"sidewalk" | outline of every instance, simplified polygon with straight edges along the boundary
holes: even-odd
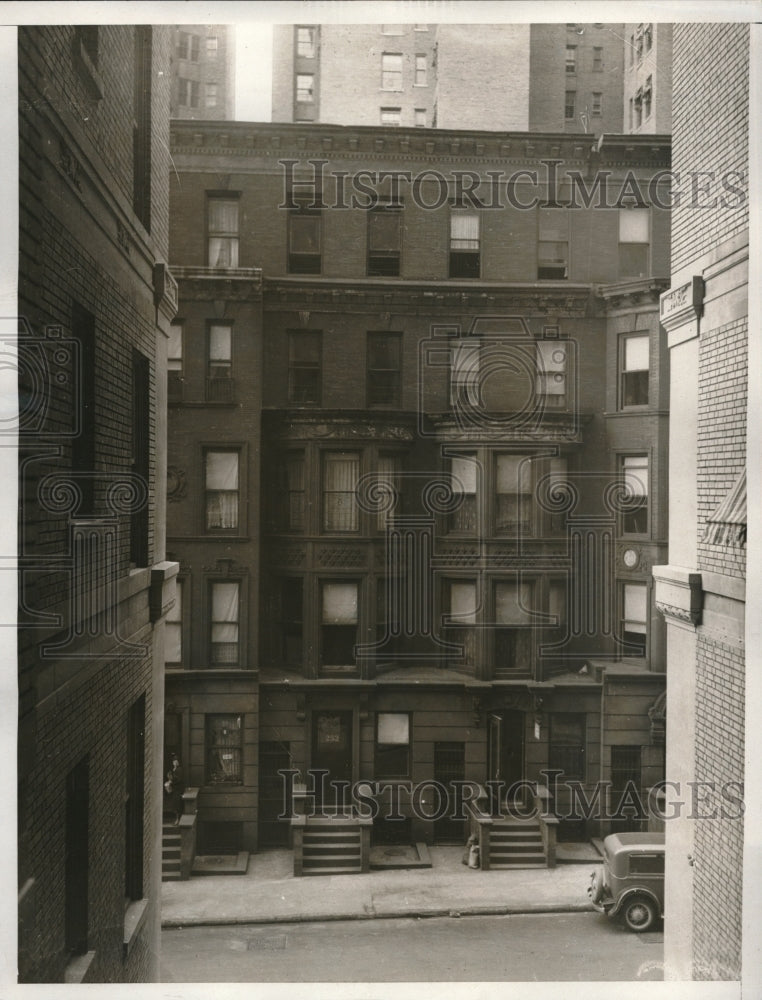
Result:
[[[373,870],[366,874],[292,877],[293,853],[283,848],[250,855],[247,874],[196,876],[185,882],[162,883],[162,927],[251,923],[278,923],[402,917],[422,917],[543,912],[572,912],[592,909],[586,892],[590,874],[597,865],[593,848],[580,854],[591,859],[547,869],[504,870],[483,871],[470,869],[461,863],[462,848],[457,846],[434,846],[429,848],[432,868],[409,870]]]

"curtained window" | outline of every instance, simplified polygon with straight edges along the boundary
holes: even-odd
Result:
[[[242,784],[242,717],[234,715],[215,715],[206,715],[207,784],[225,783],[234,784]]]
[[[649,338],[648,334],[623,337],[621,344],[620,371],[620,407],[647,405],[649,401]]]
[[[323,666],[354,666],[355,662],[354,650],[357,640],[358,610],[358,584],[354,582],[327,582],[322,584],[321,633],[321,662]]]
[[[353,532],[358,530],[358,507],[355,493],[359,476],[360,456],[356,453],[336,453],[323,454],[323,530],[329,532]]]
[[[478,213],[473,211],[452,211],[450,218],[450,243],[449,274],[450,278],[478,278],[480,274],[480,219]]]
[[[526,536],[533,534],[533,488],[532,459],[519,455],[497,455],[496,460],[496,533],[519,534]]]
[[[648,588],[646,584],[634,583],[623,584],[622,601],[623,612],[622,625],[622,639],[629,646],[622,651],[622,656],[637,657],[642,657],[646,655],[648,615]]]
[[[478,523],[477,500],[477,466],[475,456],[454,456],[451,460],[451,488],[454,495],[454,501],[460,500],[459,506],[450,514],[448,527],[450,532],[466,534],[472,534],[476,532]]]
[[[205,457],[205,489],[206,529],[210,531],[233,531],[239,527],[239,453],[235,451],[207,451]]]
[[[208,375],[212,378],[230,378],[232,363],[232,327],[228,324],[213,324],[209,326],[208,341]]]
[[[215,581],[210,584],[210,603],[211,607],[210,626],[210,659],[212,665],[237,665],[239,661],[239,615],[240,583],[236,581]]]
[[[208,197],[208,266],[215,268],[238,268],[239,228],[239,207],[237,199]]]

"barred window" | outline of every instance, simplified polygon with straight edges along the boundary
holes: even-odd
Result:
[[[214,714],[206,716],[206,755],[207,759],[206,780],[208,784],[242,784],[242,742],[243,716]]]

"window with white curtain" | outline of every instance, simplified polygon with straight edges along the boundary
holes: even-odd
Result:
[[[238,268],[239,232],[239,208],[238,199],[210,196],[207,203],[208,215],[207,233],[208,237],[208,266],[215,268]]]
[[[474,534],[477,529],[478,520],[477,497],[478,470],[475,456],[453,456],[450,461],[451,483],[451,488],[455,501],[461,500],[456,509],[450,514],[448,530],[455,533]]]
[[[501,454],[496,456],[496,504],[495,527],[496,533],[529,535],[533,534],[533,484],[532,460],[526,456]]]
[[[452,210],[450,217],[450,240],[449,273],[450,278],[478,278],[480,274],[480,218],[478,213],[474,211]]]
[[[237,665],[239,660],[240,583],[236,581],[215,581],[210,584],[210,661],[212,666]]]
[[[357,453],[331,452],[323,454],[323,530],[330,532],[353,532],[358,530],[359,523],[356,490],[359,477],[360,457]]]
[[[355,666],[354,648],[357,642],[358,612],[358,585],[356,581],[339,581],[322,583],[321,632],[321,665],[326,666]]]
[[[647,277],[649,268],[650,224],[650,210],[646,208],[619,208],[619,278]]]
[[[232,329],[230,324],[211,324],[208,333],[208,374],[210,378],[230,378],[232,369]]]
[[[210,531],[233,531],[239,528],[239,452],[232,450],[208,450],[205,455],[205,495],[206,529]]]
[[[183,580],[176,579],[176,596],[174,605],[169,610],[166,617],[164,650],[165,654],[165,664],[182,664],[182,628],[183,606]]]
[[[636,657],[645,656],[647,643],[648,619],[648,588],[646,584],[636,583],[628,583],[623,585],[622,592],[622,639],[628,645],[623,651],[623,656]]]
[[[620,407],[647,405],[649,401],[649,334],[622,337],[621,345],[620,366]]]

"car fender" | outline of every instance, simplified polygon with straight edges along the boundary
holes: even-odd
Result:
[[[659,917],[663,917],[663,906],[656,894],[645,886],[638,886],[625,890],[618,898],[613,907],[609,912],[610,917],[618,914],[627,900],[635,896],[646,896],[655,904]]]

